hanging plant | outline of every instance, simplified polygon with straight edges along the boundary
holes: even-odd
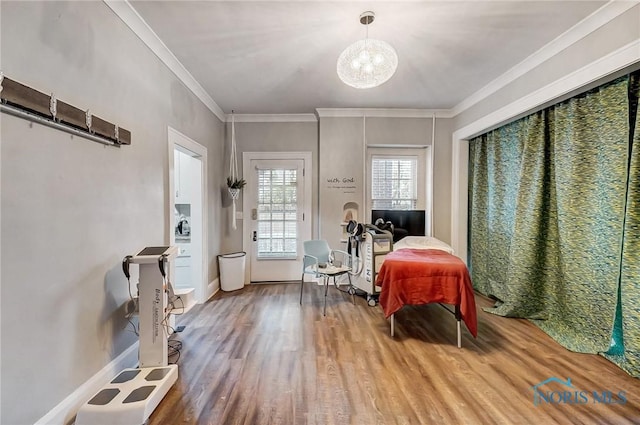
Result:
[[[235,202],[239,197],[240,190],[246,185],[246,181],[243,179],[234,179],[231,177],[227,177],[227,184],[228,190],[234,202],[234,210],[235,208]]]
[[[227,177],[227,187],[230,189],[241,189],[246,185],[246,181],[243,179],[234,178],[230,177]]]
[[[232,126],[231,147],[229,176],[228,176],[226,181],[229,192],[232,198],[232,204],[233,208],[232,213],[232,227],[235,231],[237,227],[236,222],[236,201],[239,197],[240,190],[246,185],[246,181],[238,176],[237,155],[236,151],[235,128],[235,123],[233,111],[232,112],[232,120],[231,124]]]

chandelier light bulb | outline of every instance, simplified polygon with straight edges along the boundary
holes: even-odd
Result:
[[[347,47],[340,55],[337,62],[337,72],[340,79],[346,84],[352,87],[360,89],[372,88],[381,85],[393,76],[397,68],[398,62],[398,58],[394,48],[386,42],[375,39],[371,39],[367,38],[359,40]],[[374,20],[374,16],[373,12],[365,12],[360,16],[360,22],[367,27]]]

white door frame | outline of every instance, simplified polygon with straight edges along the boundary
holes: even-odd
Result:
[[[208,282],[208,216],[207,209],[209,204],[208,199],[207,180],[208,182],[207,148],[169,126],[168,131],[169,190],[168,195],[169,200],[168,227],[169,243],[171,246],[175,245],[175,218],[173,213],[175,206],[175,181],[174,158],[174,151],[177,146],[181,147],[195,153],[200,156],[202,181],[201,185],[202,213],[202,239],[201,278],[195,287],[195,298],[197,303],[203,303],[209,298],[213,291]]]
[[[245,176],[250,170],[252,160],[291,160],[302,159],[304,163],[304,191],[305,195],[303,201],[303,213],[310,226],[311,236],[313,233],[312,218],[312,152],[243,152],[243,172]],[[242,237],[243,245],[243,250],[246,254],[245,284],[250,284],[250,280],[251,272],[250,268],[252,251],[251,230],[251,204],[243,200],[243,233]]]

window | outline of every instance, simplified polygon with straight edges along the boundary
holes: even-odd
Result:
[[[258,244],[257,259],[289,258],[296,258],[297,252],[297,219],[298,215],[297,182],[297,169],[259,169],[258,174],[258,220],[257,240]]]
[[[417,156],[385,156],[373,155],[371,162],[371,193],[372,209],[384,209],[407,210],[416,209],[418,201],[417,196]]]

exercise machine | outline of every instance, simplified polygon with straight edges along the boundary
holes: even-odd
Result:
[[[383,230],[373,225],[365,225],[364,237],[361,245],[361,249],[363,258],[363,268],[360,279],[354,280],[354,286],[365,292],[368,305],[372,307],[376,305],[381,289],[376,283],[376,279],[386,255],[393,250],[393,236],[391,232],[387,230]]]
[[[139,322],[139,368],[125,369],[99,391],[78,410],[75,425],[109,424],[114,425],[143,425],[178,378],[178,365],[168,365],[168,331],[172,305],[173,291],[168,276],[170,262],[177,257],[178,250],[176,246],[164,246],[160,247],[146,247],[135,255],[125,257],[122,265],[125,276],[130,279],[129,264],[139,264],[139,277],[137,307]]]

